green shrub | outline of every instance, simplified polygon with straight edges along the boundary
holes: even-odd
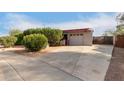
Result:
[[[9,35],[11,36],[15,36],[21,34],[23,32],[21,30],[17,29],[13,29],[9,31]]]
[[[23,38],[23,34],[21,30],[17,29],[14,29],[10,30],[9,34],[10,36],[14,36],[17,37],[17,41],[16,41],[15,45],[22,45]]]
[[[0,44],[2,44],[2,37],[0,37]]]
[[[36,29],[28,29],[23,32],[24,35],[37,34],[44,34],[48,39],[48,41],[49,45],[54,46],[61,44],[60,43],[61,38],[62,40],[63,35],[63,31],[58,29],[48,28],[44,28],[40,29],[42,28],[38,28]]]
[[[34,51],[38,51],[44,48],[46,48],[46,47],[48,43],[48,41],[46,37],[42,34],[30,34],[32,35],[28,35],[24,36],[23,41],[24,46],[28,49],[28,50],[33,52]]]
[[[60,44],[60,40],[62,39],[63,35],[63,34],[62,30],[49,28],[43,28],[42,31],[44,35],[48,38],[48,42],[51,46],[55,46]]]
[[[2,37],[1,40],[0,40],[2,45],[6,48],[14,46],[17,39],[16,37],[12,36],[4,36],[6,37]]]
[[[32,28],[30,29],[28,29],[23,32],[23,34],[24,36],[32,34],[40,34],[41,33],[42,35],[41,31],[42,33],[42,29],[40,28],[35,28],[37,29]]]
[[[23,34],[22,33],[15,36],[16,38],[17,36],[17,40],[15,44],[18,45],[22,45],[23,43]]]

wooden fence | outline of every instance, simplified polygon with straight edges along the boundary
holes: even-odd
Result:
[[[118,35],[117,37],[116,35],[115,42],[115,46],[117,47],[124,48],[124,35]]]
[[[113,42],[113,36],[100,36],[98,37],[93,37],[93,44],[111,44],[112,46]]]

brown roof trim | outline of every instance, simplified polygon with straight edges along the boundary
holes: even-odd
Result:
[[[63,32],[68,33],[73,33],[86,32],[92,32],[94,30],[90,28],[84,28],[82,29],[75,29],[63,30]]]

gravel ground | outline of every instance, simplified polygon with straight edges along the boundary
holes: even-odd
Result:
[[[109,68],[106,74],[105,80],[110,81],[123,81],[124,79],[124,48],[119,48],[115,47],[113,51],[113,55],[110,63]]]

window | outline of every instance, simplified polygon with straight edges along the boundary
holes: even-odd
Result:
[[[83,34],[80,34],[80,36],[83,36]]]
[[[75,36],[75,34],[72,35]]]

